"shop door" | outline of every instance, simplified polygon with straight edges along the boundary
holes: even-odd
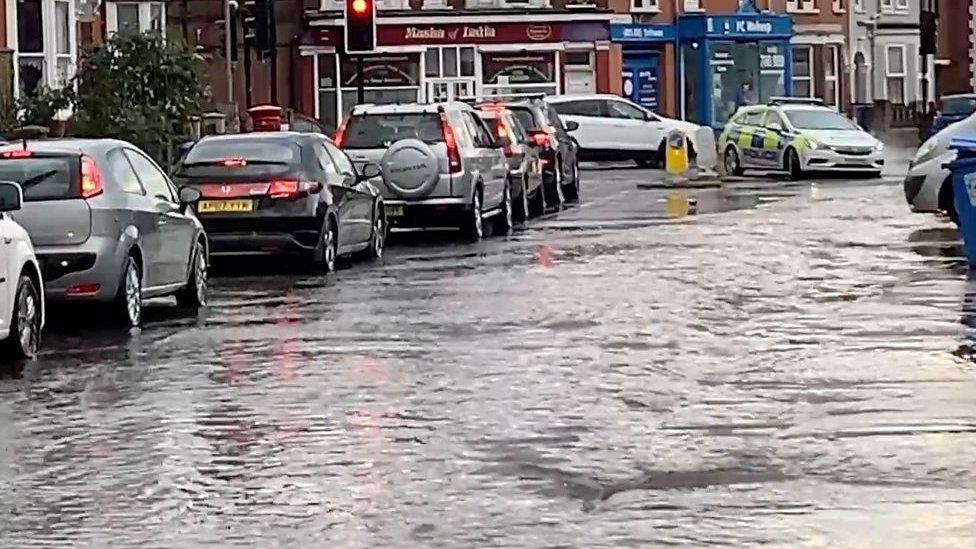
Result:
[[[625,56],[622,74],[622,90],[625,97],[638,104],[654,112],[659,112],[660,107],[659,98],[659,87],[658,82],[660,63],[660,55],[656,52],[643,52],[643,53]]]
[[[429,78],[426,83],[426,97],[428,102],[437,102],[454,101],[463,99],[476,97],[475,78]]]

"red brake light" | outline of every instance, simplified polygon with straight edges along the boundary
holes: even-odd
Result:
[[[16,150],[8,151],[0,153],[0,157],[7,159],[28,158],[33,156],[33,152],[29,150],[23,149]]]
[[[335,144],[338,148],[342,148],[344,144],[345,137],[345,133],[349,118],[347,118],[341,122],[341,123],[334,135],[333,140]]]
[[[302,193],[313,194],[319,192],[319,186],[316,182],[306,181],[284,180],[277,180],[270,183],[267,193],[273,199],[296,198]]]
[[[86,155],[81,155],[81,198],[88,199],[100,195],[104,190],[101,176],[98,168],[94,160],[90,157]]]
[[[442,112],[440,116],[444,141],[446,145],[449,167],[449,173],[459,173],[462,169],[461,160],[456,137],[450,124],[446,114]]]
[[[247,165],[246,159],[238,157],[239,158],[233,158],[227,159],[222,161],[222,165],[225,167],[243,167]]]

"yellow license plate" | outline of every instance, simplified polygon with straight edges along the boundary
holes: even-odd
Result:
[[[197,210],[200,213],[227,213],[250,212],[254,210],[254,200],[205,200],[198,203]]]
[[[388,217],[404,217],[404,210],[403,206],[397,205],[386,205],[386,213]]]

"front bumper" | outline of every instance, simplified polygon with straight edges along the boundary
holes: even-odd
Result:
[[[802,158],[804,169],[815,171],[829,171],[876,172],[882,170],[885,163],[882,152],[874,150],[867,154],[853,154],[836,151],[830,148],[821,148],[821,149],[805,151]]]
[[[954,153],[949,153],[932,159],[921,164],[915,164],[911,166],[904,182],[904,187],[906,199],[912,211],[919,213],[937,213],[941,209],[939,203],[940,193],[944,185],[951,185],[950,171],[942,166],[954,158]]]
[[[471,205],[466,198],[453,197],[449,198],[438,198],[406,201],[393,199],[385,200],[385,209],[389,223],[394,227],[409,228],[445,228],[457,226],[471,208]]]

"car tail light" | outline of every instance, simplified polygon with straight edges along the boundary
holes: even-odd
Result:
[[[95,162],[90,156],[81,155],[81,198],[88,199],[100,195],[104,189],[100,172]]]
[[[455,134],[450,124],[446,114],[442,112],[440,116],[444,142],[447,148],[447,153],[449,168],[449,173],[459,173],[462,169],[460,154]]]
[[[551,142],[551,135],[548,131],[544,130],[534,130],[530,132],[530,136],[533,141],[537,146],[541,147],[545,147],[550,146]]]
[[[237,157],[239,158],[232,158],[224,160],[220,163],[225,167],[246,167],[247,163],[246,159]]]
[[[500,119],[497,128],[497,132],[499,139],[503,144],[503,152],[506,157],[510,157],[514,156],[513,140],[511,139],[512,133],[509,129],[507,122],[503,119]]]
[[[268,195],[273,199],[295,198],[302,194],[314,194],[318,192],[320,188],[317,183],[308,181],[284,180],[277,180],[271,182],[268,188]]]
[[[341,123],[334,135],[333,140],[335,144],[338,148],[342,148],[344,144],[346,128],[348,123],[349,118],[347,118],[341,122]]]
[[[66,290],[66,294],[72,296],[82,296],[95,295],[99,293],[101,288],[100,284],[96,283],[90,284],[80,284],[71,286]]]
[[[16,150],[8,151],[0,153],[0,158],[9,159],[28,158],[33,156],[33,152],[29,150],[25,149],[20,149]]]

